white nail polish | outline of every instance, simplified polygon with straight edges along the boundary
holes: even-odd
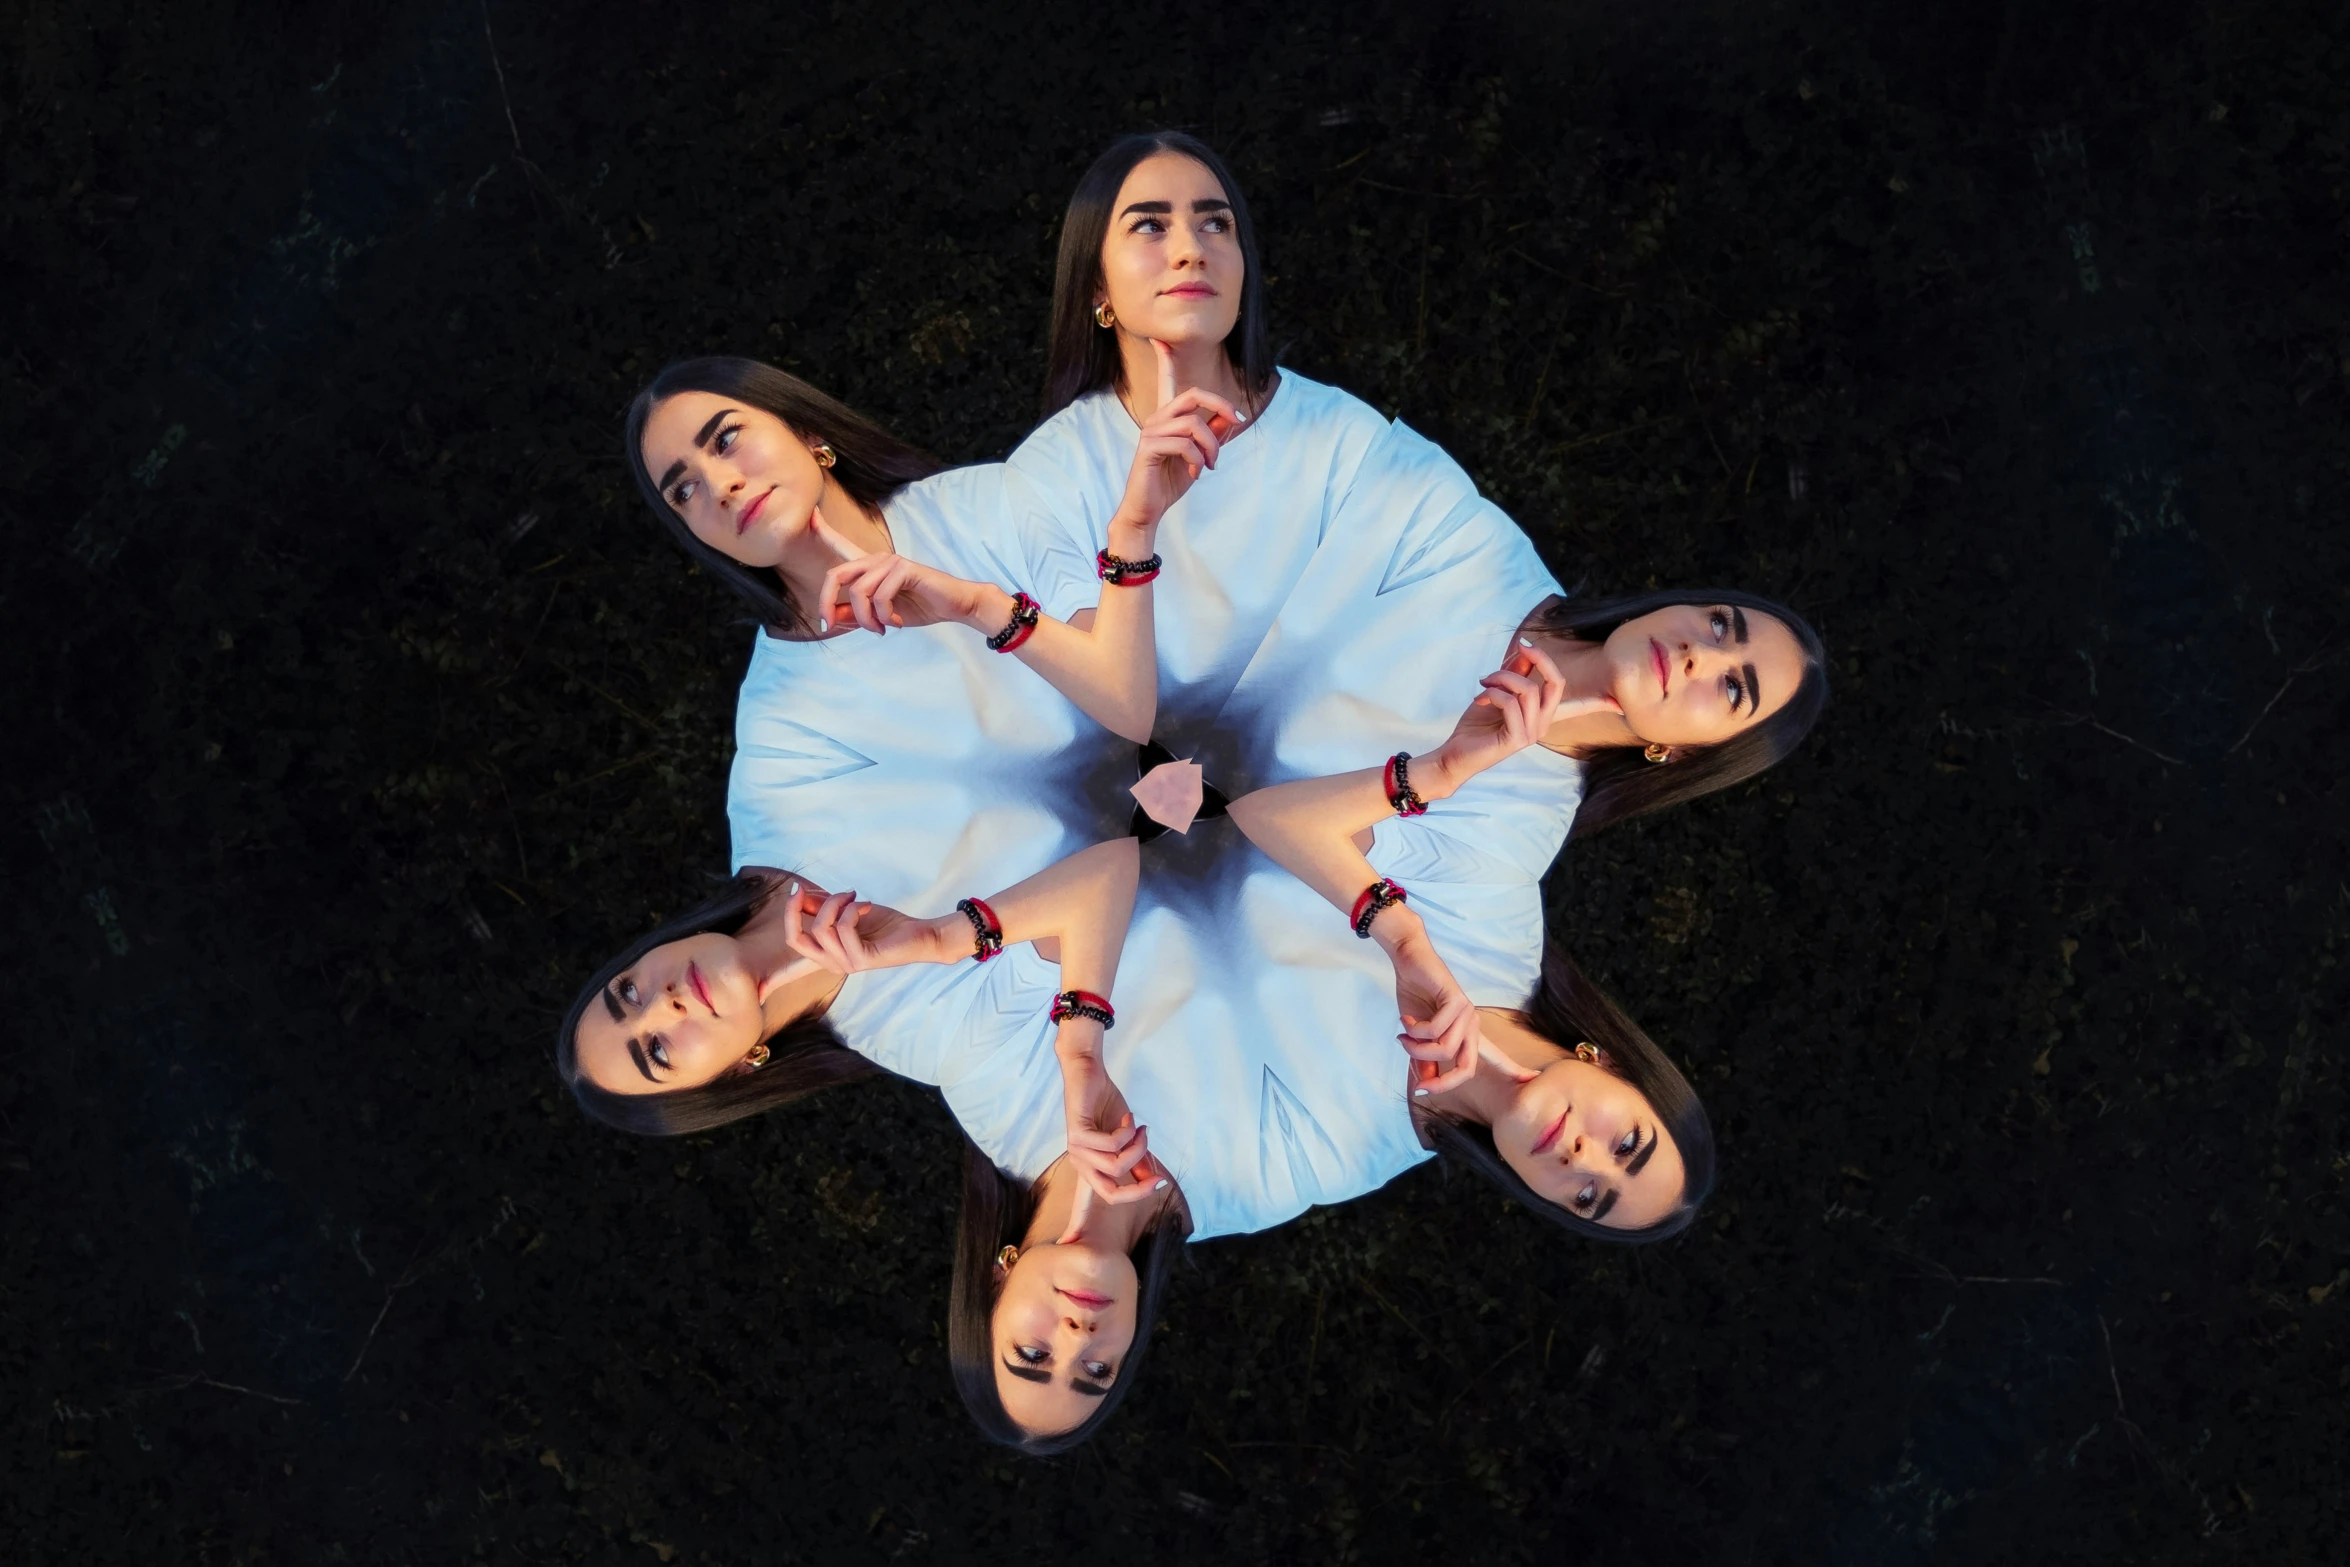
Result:
[[[1154,1190],[1164,1190],[1168,1187],[1169,1183],[1166,1179],[1162,1178],[1155,1183]]]
[[[1521,636],[1519,642],[1522,647],[1529,649],[1533,648],[1534,644],[1530,638]]]
[[[800,891],[800,884],[796,881],[792,881],[787,886],[786,893],[788,897],[795,897],[799,895]]]
[[[1427,1097],[1429,1091],[1426,1088],[1414,1089],[1414,1097]]]

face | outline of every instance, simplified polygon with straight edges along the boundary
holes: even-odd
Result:
[[[1686,1180],[1680,1152],[1644,1095],[1610,1071],[1572,1056],[1554,1063],[1518,1089],[1508,1114],[1491,1126],[1496,1147],[1507,1164],[1542,1198],[1610,1228],[1640,1229],[1663,1219],[1678,1206]]]
[[[1023,1250],[1004,1279],[992,1317],[998,1394],[1008,1415],[1031,1435],[1056,1435],[1076,1427],[1100,1408],[1100,1401],[1118,1376],[1133,1341],[1140,1279],[1128,1255],[1081,1244],[1040,1243]]]
[[[1676,747],[1718,744],[1759,723],[1784,706],[1802,678],[1807,663],[1800,645],[1784,623],[1772,616],[1727,605],[1674,605],[1623,623],[1607,639],[1604,647],[1610,674],[1610,688],[1637,740]]]
[[[1232,334],[1246,274],[1234,216],[1224,188],[1202,164],[1179,153],[1161,152],[1143,160],[1128,174],[1116,197],[1101,255],[1106,299],[1121,331],[1174,344],[1218,344]]]
[[[824,471],[813,454],[820,439],[804,438],[775,416],[741,401],[691,390],[673,395],[654,407],[642,433],[641,456],[665,500],[701,542],[747,567],[774,567],[782,558],[786,545],[812,527],[814,513],[825,492]]]
[[[765,1035],[759,983],[742,962],[739,944],[731,937],[709,931],[657,947],[613,980],[584,1013],[574,1039],[580,1072],[592,1083],[611,1093],[635,1096],[701,1086],[738,1067]]]

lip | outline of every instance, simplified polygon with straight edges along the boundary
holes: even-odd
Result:
[[[1538,1156],[1546,1152],[1559,1138],[1566,1122],[1568,1113],[1563,1111],[1558,1118],[1533,1145],[1530,1151],[1531,1156]]]
[[[1114,1298],[1109,1296],[1087,1291],[1072,1291],[1056,1287],[1055,1292],[1089,1309],[1098,1311],[1114,1304]]]
[[[745,531],[761,512],[775,488],[771,486],[769,490],[763,493],[742,509],[737,518],[735,531],[738,537]]]
[[[1665,651],[1655,639],[1651,637],[1650,642],[1653,663],[1660,683],[1660,694],[1669,694],[1669,666]]]
[[[1211,286],[1204,283],[1193,282],[1179,285],[1162,291],[1163,297],[1190,298],[1209,298],[1216,297],[1218,291]]]
[[[696,964],[689,961],[687,978],[691,987],[714,1018],[718,1015],[700,975]]]

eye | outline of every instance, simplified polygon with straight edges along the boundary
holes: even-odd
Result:
[[[1570,1200],[1572,1205],[1579,1210],[1588,1211],[1596,1203],[1598,1194],[1596,1183],[1586,1183]]]
[[[617,994],[626,1005],[633,1007],[640,1004],[638,989],[633,979],[623,979],[616,988]]]
[[[1049,1351],[1039,1346],[1015,1346],[1014,1352],[1025,1364],[1040,1365],[1049,1359]]]
[[[1229,232],[1232,226],[1231,220],[1223,215],[1214,215],[1205,220],[1201,226],[1204,232],[1221,233]]]
[[[1743,681],[1735,676],[1725,677],[1725,689],[1729,699],[1730,708],[1733,713],[1738,711],[1745,705],[1746,693]]]
[[[1130,234],[1157,234],[1165,232],[1165,222],[1157,216],[1148,214],[1140,216],[1130,227]]]
[[[732,425],[721,430],[712,442],[712,450],[720,455],[730,451],[740,432],[742,426]]]
[[[684,481],[674,487],[671,493],[671,504],[681,510],[689,503],[696,487],[693,481]]]
[[[1080,1364],[1088,1377],[1096,1381],[1106,1382],[1112,1374],[1108,1363],[1099,1361],[1087,1361]]]
[[[1717,639],[1727,636],[1729,628],[1729,619],[1723,611],[1717,609],[1708,612],[1708,623]]]
[[[672,1069],[664,1038],[656,1036],[648,1053],[649,1057],[654,1064],[665,1070]]]
[[[1620,1157],[1627,1157],[1638,1149],[1639,1143],[1638,1129],[1634,1128],[1626,1132],[1616,1145],[1615,1152]]]

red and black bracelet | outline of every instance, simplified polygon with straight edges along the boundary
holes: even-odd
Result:
[[[986,638],[986,645],[993,651],[1008,653],[1017,649],[1035,631],[1041,607],[1026,592],[1015,592],[1012,616],[1004,628]]]
[[[1115,1017],[1114,1010],[1107,998],[1086,990],[1070,990],[1055,995],[1049,1010],[1049,1019],[1057,1023],[1073,1017],[1087,1018],[1101,1023],[1105,1030],[1114,1026]]]
[[[1372,925],[1379,913],[1389,907],[1405,903],[1407,899],[1406,889],[1391,880],[1383,877],[1370,884],[1356,900],[1349,920],[1358,938],[1369,939]]]
[[[977,897],[958,900],[956,907],[972,923],[975,940],[974,960],[982,964],[1001,952],[1004,944],[1001,923],[987,903]]]
[[[1163,565],[1162,557],[1156,553],[1141,561],[1127,560],[1113,555],[1105,548],[1097,551],[1097,577],[1106,584],[1116,586],[1137,586],[1149,583],[1159,575]]]
[[[1410,759],[1409,753],[1399,751],[1387,761],[1383,770],[1383,787],[1387,798],[1396,815],[1408,817],[1424,814],[1429,806],[1410,786],[1408,767]]]

